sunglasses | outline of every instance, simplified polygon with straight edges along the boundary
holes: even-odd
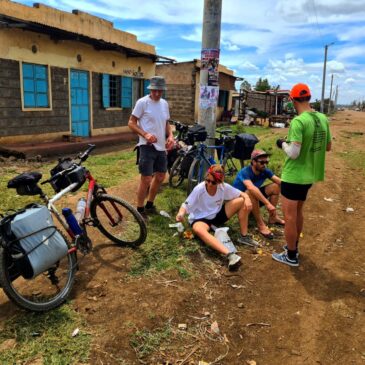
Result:
[[[267,160],[257,160],[257,164],[258,163],[262,165],[265,165],[266,163],[266,165],[270,162]]]
[[[205,179],[205,182],[209,184],[216,185],[217,185],[217,182],[213,180],[207,179]]]

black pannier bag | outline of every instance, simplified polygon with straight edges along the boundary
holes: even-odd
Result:
[[[207,132],[204,126],[198,124],[189,128],[188,132],[187,133],[187,139],[189,144],[191,145],[195,143],[196,142],[203,142],[206,140],[207,136]]]
[[[54,190],[58,192],[64,189],[73,183],[78,183],[78,185],[71,191],[75,192],[82,186],[86,179],[86,172],[85,168],[81,166],[77,166],[77,167],[68,173],[58,177],[57,179],[52,181],[51,184]],[[71,158],[62,158],[57,165],[50,172],[51,176],[53,176],[60,172],[65,170],[71,167],[73,163]]]
[[[21,195],[37,195],[41,193],[41,189],[37,186],[37,182],[41,179],[42,175],[41,173],[37,172],[27,172],[19,175],[10,180],[7,185],[8,188],[15,188],[18,194]]]
[[[255,146],[259,141],[259,139],[253,134],[242,133],[235,136],[235,144],[232,156],[235,158],[242,160],[247,160],[251,158],[251,154],[254,150]]]

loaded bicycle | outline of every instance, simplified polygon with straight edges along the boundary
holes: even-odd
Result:
[[[231,135],[231,130],[222,130],[218,132],[220,136],[215,139],[215,145],[207,145],[203,142],[200,142],[198,146],[189,170],[188,177],[187,192],[189,195],[195,186],[204,180],[205,173],[209,166],[216,163],[216,160],[210,155],[214,155],[216,150],[219,162],[224,167],[227,176],[232,176],[239,171],[233,159],[233,152],[236,138]],[[243,160],[240,159],[240,167],[243,167]],[[213,150],[210,154],[209,152]]]
[[[82,164],[89,156],[95,145],[89,145],[88,149],[80,154],[74,159],[62,159],[55,168],[51,170],[51,178],[42,182],[41,185],[49,183],[57,193],[50,198],[45,194],[39,185],[42,176],[40,172],[23,173],[9,181],[8,188],[16,188],[18,195],[39,195],[45,205],[31,204],[16,212],[7,214],[0,220],[0,285],[8,297],[17,305],[27,310],[41,312],[55,308],[64,302],[69,296],[74,283],[75,275],[78,268],[77,253],[88,254],[92,249],[92,241],[88,234],[89,228],[94,227],[116,244],[135,247],[146,241],[147,229],[143,219],[136,209],[127,202],[117,197],[108,194],[105,188],[98,184],[91,174]],[[87,179],[89,184],[83,213],[76,218],[68,207],[62,209],[62,215],[54,204],[65,195],[80,189]]]

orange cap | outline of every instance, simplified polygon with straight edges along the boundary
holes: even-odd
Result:
[[[290,96],[292,99],[297,98],[299,98],[311,96],[311,93],[309,87],[305,84],[301,83],[297,83],[299,84],[294,85],[292,89],[291,88]]]

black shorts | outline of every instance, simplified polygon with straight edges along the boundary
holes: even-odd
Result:
[[[139,167],[139,171],[141,175],[146,176],[152,176],[154,172],[166,173],[167,169],[167,156],[166,151],[157,151],[153,145],[141,145],[140,148],[139,163],[138,161]]]
[[[221,209],[213,219],[209,219],[203,218],[197,219],[192,222],[191,224],[192,228],[196,222],[203,222],[209,225],[210,228],[212,226],[210,225],[218,226],[224,224],[227,220],[228,222],[228,218],[225,211],[225,206],[224,203]]]
[[[308,192],[312,185],[313,184],[297,184],[285,182],[281,181],[281,194],[286,198],[290,200],[301,201],[305,201],[307,197]]]

